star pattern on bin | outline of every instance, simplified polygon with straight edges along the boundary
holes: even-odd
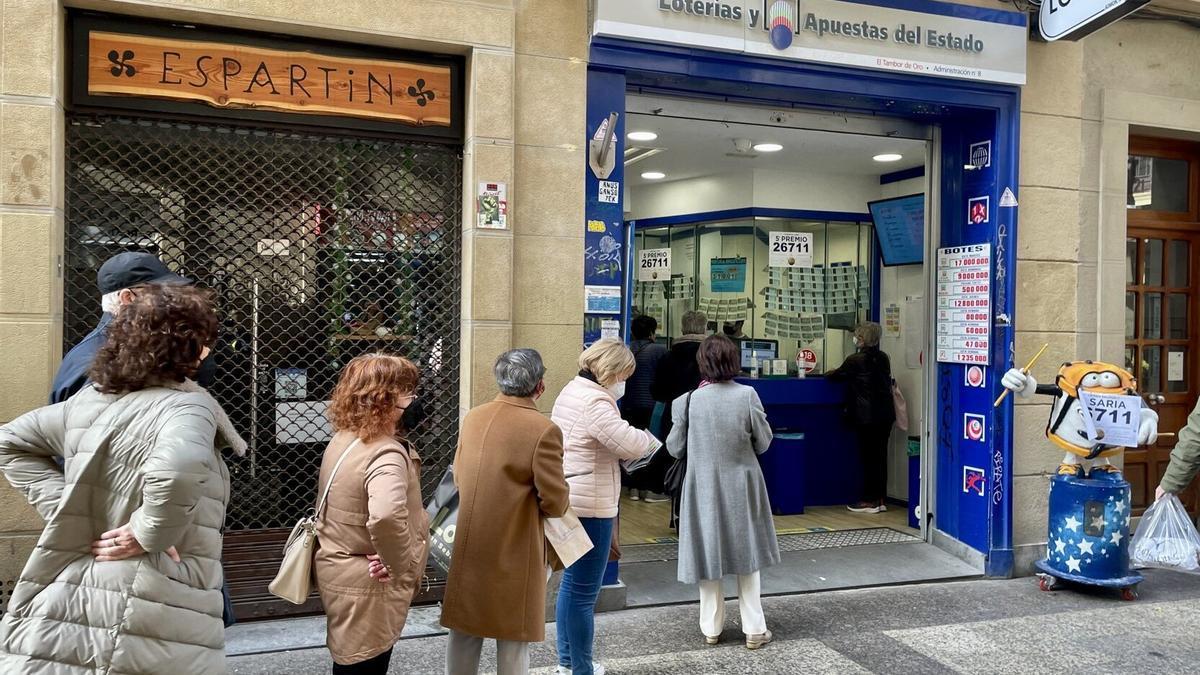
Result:
[[[1084,554],[1094,555],[1093,546],[1095,542],[1088,540],[1082,540],[1078,545],[1081,555]]]
[[[1054,539],[1055,554],[1061,554],[1065,553],[1065,549],[1068,542],[1061,539]]]
[[[1125,508],[1125,504],[1124,500],[1116,500],[1114,506],[1114,511],[1119,514],[1123,513]]]
[[[1117,531],[1112,533],[1111,538],[1111,543],[1115,545],[1119,545],[1121,540],[1124,536],[1121,531]]]
[[[1067,518],[1064,522],[1065,528],[1073,532],[1078,530],[1079,526],[1083,524],[1080,520],[1076,519],[1074,515]]]
[[[1082,561],[1073,556],[1064,561],[1069,571],[1076,573],[1078,573],[1082,570],[1080,565]]]

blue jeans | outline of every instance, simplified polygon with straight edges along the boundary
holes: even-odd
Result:
[[[594,631],[594,613],[609,555],[614,522],[613,518],[580,518],[581,524],[593,543],[593,547],[590,551],[564,571],[557,598],[556,612],[558,661],[561,666],[570,667],[573,675],[593,675],[592,654]]]

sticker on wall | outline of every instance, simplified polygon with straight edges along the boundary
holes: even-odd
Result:
[[[969,493],[984,497],[985,491],[985,473],[983,469],[969,466],[963,466],[963,476],[962,489],[964,493]]]
[[[278,368],[274,370],[276,399],[303,399],[307,397],[307,369],[301,368]]]
[[[1018,201],[1011,187],[1006,187],[1002,194],[999,204],[1000,207],[1007,208],[1018,207]]]
[[[601,339],[620,339],[620,322],[616,320],[611,320],[607,319],[601,321]]]
[[[899,303],[891,303],[884,308],[884,328],[885,334],[891,337],[898,337],[901,333],[901,315]]]
[[[621,314],[621,286],[592,286],[585,286],[585,313],[600,314]]]
[[[711,290],[715,293],[744,293],[747,274],[747,259],[743,257],[735,258],[711,258],[710,263],[710,282]]]
[[[985,224],[989,222],[990,216],[990,196],[983,196],[968,199],[968,221],[973,224]]]
[[[478,227],[482,229],[507,229],[507,199],[506,184],[497,182],[480,182],[478,186],[477,201]]]
[[[599,181],[598,192],[598,201],[602,203],[608,203],[615,204],[619,202],[620,184],[615,181]]]
[[[985,442],[985,437],[986,421],[984,415],[966,413],[964,416],[964,439],[977,442]]]
[[[587,220],[587,231],[591,233],[597,233],[602,234],[606,232],[606,227],[604,221],[600,220]]]
[[[973,365],[966,368],[964,372],[964,383],[967,387],[976,388],[984,388],[986,380],[984,368],[977,365]]]
[[[970,144],[969,156],[971,165],[978,169],[986,168],[991,166],[991,154],[992,142],[990,140]]]

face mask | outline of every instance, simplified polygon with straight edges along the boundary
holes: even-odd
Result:
[[[401,424],[405,430],[412,431],[425,419],[426,413],[419,398],[412,401],[404,411],[401,417]]]
[[[853,338],[853,343],[856,348],[861,348],[862,346],[862,341],[857,338]]]
[[[622,398],[625,392],[626,382],[621,381],[607,388],[607,389],[613,396],[616,401]]]

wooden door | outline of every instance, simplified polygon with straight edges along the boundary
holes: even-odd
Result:
[[[1184,425],[1200,394],[1200,212],[1200,153],[1195,146],[1175,141],[1134,138],[1130,149],[1126,254],[1125,365],[1137,377],[1141,394],[1160,415],[1160,434],[1177,434]],[[1125,474],[1131,484],[1135,516],[1150,504],[1178,437],[1169,435],[1150,445],[1125,453]],[[1197,481],[1180,496],[1193,514],[1197,507]]]

